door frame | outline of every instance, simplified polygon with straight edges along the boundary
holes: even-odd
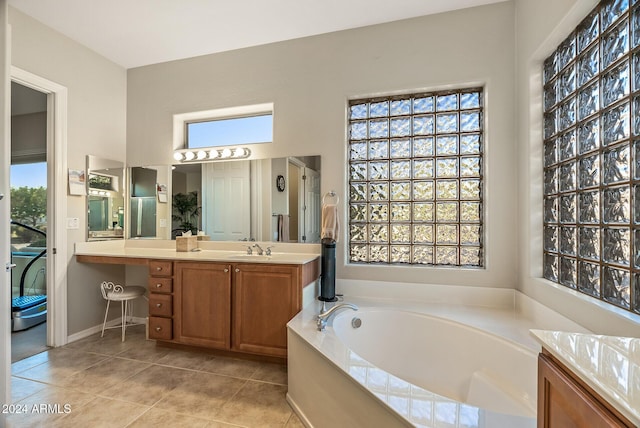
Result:
[[[47,345],[53,347],[64,346],[67,342],[67,237],[65,220],[67,211],[66,177],[67,171],[67,88],[63,86],[12,65],[10,75],[10,80],[40,92],[47,94],[47,222],[49,226],[47,232],[47,308]]]

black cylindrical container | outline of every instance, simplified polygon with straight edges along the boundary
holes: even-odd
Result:
[[[322,239],[321,268],[321,291],[318,299],[322,301],[334,302],[338,300],[335,295],[335,266],[336,262],[335,257],[335,252],[336,244],[334,240],[326,238]]]

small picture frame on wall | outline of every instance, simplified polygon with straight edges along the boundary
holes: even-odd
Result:
[[[69,193],[71,195],[86,195],[86,179],[85,170],[68,169]]]
[[[279,192],[283,192],[285,189],[285,185],[286,185],[284,176],[282,175],[278,175],[276,179],[276,185],[277,189]]]

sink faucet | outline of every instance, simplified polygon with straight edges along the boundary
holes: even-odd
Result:
[[[263,255],[264,250],[262,248],[259,244],[256,243],[252,246],[258,249],[257,252],[258,255]]]
[[[246,251],[247,255],[252,255],[252,248],[251,246],[247,246],[247,250]]]
[[[265,253],[267,256],[271,256],[272,252],[272,250],[271,249],[275,247],[273,246],[269,246],[265,249]]]
[[[328,321],[333,314],[340,309],[347,308],[356,311],[359,309],[356,305],[348,303],[342,303],[336,305],[325,311],[320,313],[317,317],[316,320],[318,331],[324,331],[325,328]]]

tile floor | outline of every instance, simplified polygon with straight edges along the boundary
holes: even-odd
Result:
[[[14,413],[7,418],[8,427],[125,427],[129,428],[152,427],[193,427],[212,428],[235,427],[265,427],[298,428],[304,426],[286,402],[287,372],[283,365],[242,360],[156,347],[155,342],[146,340],[143,325],[127,329],[126,342],[121,342],[118,330],[107,330],[103,339],[97,334],[60,348],[52,349],[12,364],[12,390],[13,402],[28,413]],[[36,412],[44,404],[50,404],[49,412]],[[65,413],[65,404],[71,410]]]

